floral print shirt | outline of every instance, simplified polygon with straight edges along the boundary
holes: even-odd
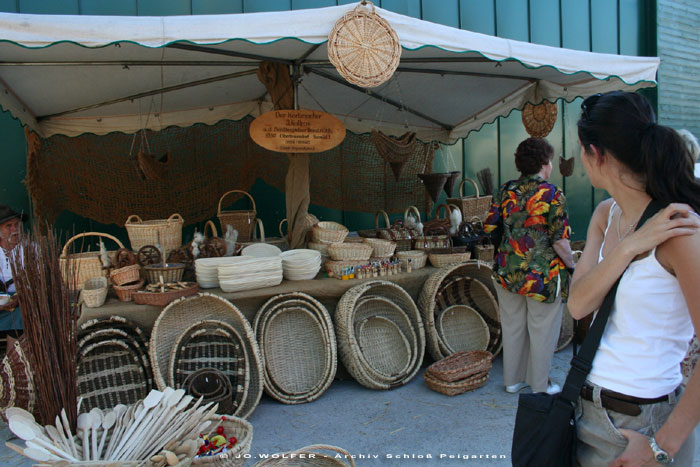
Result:
[[[561,292],[563,300],[567,298],[569,277],[564,263],[554,250],[553,245],[557,240],[570,238],[570,229],[564,194],[554,185],[535,174],[509,181],[502,186],[487,215],[484,229],[486,233],[491,233],[501,228],[500,245],[496,245],[494,277],[506,290],[546,303],[552,303]]]

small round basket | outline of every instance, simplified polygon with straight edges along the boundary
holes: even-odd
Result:
[[[313,226],[312,231],[312,238],[313,242],[330,244],[332,243],[343,242],[349,232],[347,228],[341,224],[335,222],[325,221],[324,222],[320,222]]]
[[[236,437],[237,443],[225,453],[211,456],[199,457],[194,458],[191,465],[204,466],[227,467],[243,467],[245,463],[251,448],[253,435],[253,426],[245,419],[230,415],[223,415],[219,426],[223,427],[225,433],[227,438]],[[209,440],[217,434],[214,430],[206,434]],[[219,419],[212,419],[212,426],[216,426]]]
[[[112,270],[109,274],[113,284],[119,286],[137,281],[139,280],[140,276],[140,267],[137,263],[132,265],[126,266],[121,268]]]
[[[182,263],[168,263],[162,264],[146,265],[144,269],[148,283],[152,284],[165,283],[173,283],[180,282],[183,277],[186,265]]]
[[[141,289],[144,285],[144,279],[134,283],[122,285],[123,286],[113,285],[113,287],[119,300],[125,302],[129,302],[133,300],[133,293]]]
[[[367,261],[372,256],[373,248],[371,245],[364,243],[344,243],[334,243],[328,246],[328,252],[332,260],[337,261],[360,260]]]
[[[84,284],[81,293],[81,299],[84,305],[90,308],[94,308],[101,307],[105,302],[108,290],[108,283],[106,277],[95,277],[87,280]]]
[[[369,238],[365,238],[364,242],[372,246],[373,250],[372,257],[391,257],[394,253],[396,249],[396,242],[381,239]]]
[[[354,9],[346,14],[338,20],[328,36],[328,55],[330,62],[334,65],[341,76],[351,83],[363,87],[376,87],[390,79],[399,64],[401,53],[401,46],[397,35],[388,22],[375,13],[375,6],[370,2],[362,2]],[[371,11],[367,11],[362,8],[367,4],[371,7]]]

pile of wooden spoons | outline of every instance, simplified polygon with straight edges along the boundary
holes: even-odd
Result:
[[[55,426],[41,427],[29,412],[18,408],[8,408],[6,414],[10,430],[27,444],[25,448],[9,443],[5,443],[12,449],[36,461],[96,461],[143,460],[149,465],[161,466],[178,464],[184,459],[194,457],[200,445],[198,437],[201,432],[217,422],[216,413],[219,404],[201,405],[202,398],[193,403],[193,397],[186,395],[184,389],[175,390],[168,387],[162,392],[153,389],[146,398],[131,406],[119,405],[104,411],[98,408],[79,415],[76,434],[72,433],[64,409],[55,422]]]

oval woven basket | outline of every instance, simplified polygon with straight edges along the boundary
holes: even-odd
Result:
[[[0,366],[0,413],[6,421],[5,410],[10,407],[18,407],[34,413],[38,396],[36,390],[29,360],[25,352],[27,345],[25,341],[27,336],[22,335],[13,345],[8,348]]]
[[[466,305],[453,305],[440,311],[435,321],[438,340],[440,345],[443,346],[448,354],[454,354],[455,352],[475,350],[486,350],[489,344],[490,336],[488,327],[486,323],[476,310]]]
[[[146,280],[151,284],[180,282],[183,277],[186,265],[182,263],[162,263],[158,264],[148,265],[143,268],[146,276]]]
[[[132,251],[138,251],[142,247],[148,245],[161,245],[165,258],[173,250],[179,248],[182,244],[182,228],[184,221],[180,214],[174,213],[167,219],[161,219],[144,221],[137,215],[132,215],[128,217],[124,225],[127,231]]]
[[[397,258],[401,260],[403,263],[407,263],[410,258],[412,269],[420,269],[424,267],[427,262],[428,256],[424,250],[408,250],[406,251],[398,251],[396,254]]]
[[[557,119],[557,104],[545,100],[536,105],[529,103],[526,104],[522,112],[522,122],[528,134],[533,137],[540,138],[544,138],[552,131]]]
[[[373,250],[372,257],[389,257],[393,255],[395,251],[397,246],[396,242],[381,239],[371,238],[364,238],[364,242],[372,246]]]
[[[483,218],[491,205],[492,199],[492,195],[488,194],[483,196],[480,196],[478,185],[473,179],[466,178],[459,184],[459,198],[450,198],[445,201],[449,204],[453,204],[460,208],[462,212],[463,219],[470,219],[475,216],[481,218]],[[473,186],[476,195],[464,196],[463,192],[463,188],[466,181]]]
[[[399,64],[401,53],[401,48],[398,37],[388,22],[375,13],[375,6],[370,2],[362,2],[354,9],[344,15],[338,20],[329,34],[327,47],[329,60],[335,67],[340,75],[344,77],[350,83],[363,87],[376,87],[390,79]],[[371,5],[371,11],[367,11],[362,8],[366,4]]]
[[[369,281],[352,288],[345,292],[338,303],[334,319],[340,357],[348,371],[361,385],[373,389],[390,389],[405,384],[415,376],[420,368],[425,347],[425,335],[420,314],[413,300],[405,290],[392,282],[384,281]],[[416,349],[410,353],[417,356],[404,374],[394,376],[391,384],[374,376],[362,355],[362,351],[355,334],[355,322],[357,318],[357,310],[360,300],[369,296],[378,296],[395,303],[406,315],[417,337]]]
[[[166,381],[171,351],[177,338],[191,324],[193,315],[202,320],[218,320],[226,323],[237,331],[248,355],[249,381],[249,387],[245,399],[234,415],[244,418],[248,417],[259,403],[263,390],[263,368],[259,350],[252,328],[245,317],[238,308],[225,299],[208,293],[200,293],[193,296],[179,299],[171,303],[163,310],[154,323],[151,336],[149,352],[153,366],[155,382],[159,390],[163,390],[167,385]]]
[[[136,282],[140,279],[140,266],[136,264],[131,265],[116,269],[113,269],[110,273],[110,277],[114,285],[121,286],[125,284]]]
[[[328,253],[333,261],[343,261],[362,260],[367,261],[372,256],[373,248],[371,245],[364,243],[352,243],[345,242],[341,243],[333,243],[328,246]]]
[[[361,354],[370,367],[385,378],[401,378],[410,367],[412,350],[406,337],[394,321],[381,316],[371,316],[356,324],[355,336],[358,342]]]
[[[294,451],[276,454],[272,455],[268,458],[255,463],[253,467],[325,467],[355,467],[355,463],[352,455],[347,451],[339,447],[327,445],[309,445]],[[332,451],[332,455],[317,452],[319,451]]]
[[[486,350],[497,355],[502,346],[502,337],[496,292],[491,276],[492,270],[490,266],[477,260],[471,260],[466,263],[447,266],[432,274],[424,284],[418,302],[418,306],[425,322],[428,349],[433,359],[437,361],[447,356],[450,352],[440,344],[435,326],[435,319],[441,310],[457,304],[465,304],[477,311],[489,327],[489,344]]]
[[[294,404],[310,402],[321,396],[332,383],[337,367],[337,347],[333,325],[330,315],[324,306],[311,296],[300,292],[272,296],[259,310],[254,321],[255,332],[265,364],[265,389],[270,396],[283,403]]]
[[[453,382],[465,379],[476,374],[480,374],[490,371],[492,365],[493,355],[487,351],[460,351],[432,364],[426,369],[426,373],[436,379],[446,382]]]
[[[332,243],[343,242],[349,232],[347,228],[341,224],[329,221],[318,222],[318,223],[312,227],[312,238],[313,242],[330,244]]]
[[[489,373],[487,372],[477,374],[458,381],[450,382],[446,382],[435,378],[428,373],[426,371],[423,376],[427,386],[434,391],[450,396],[461,394],[465,392],[477,389],[485,385],[489,378]]]

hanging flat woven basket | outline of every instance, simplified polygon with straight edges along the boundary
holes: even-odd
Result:
[[[548,101],[544,101],[536,106],[529,103],[524,107],[522,114],[522,121],[525,128],[530,136],[538,138],[545,138],[552,130],[557,118],[557,105]]]
[[[31,369],[28,357],[25,352],[27,345],[25,336],[21,336],[7,351],[7,353],[0,364],[0,415],[6,420],[5,412],[8,407],[18,407],[26,410],[32,413],[36,410],[36,403],[38,395],[35,388],[33,375]]]
[[[341,76],[351,83],[363,87],[376,87],[390,79],[399,64],[401,52],[401,48],[397,34],[388,22],[375,13],[375,6],[370,2],[363,2],[338,20],[329,35],[328,46],[328,54],[330,62],[334,65]],[[366,7],[370,7],[372,11],[367,11]]]

